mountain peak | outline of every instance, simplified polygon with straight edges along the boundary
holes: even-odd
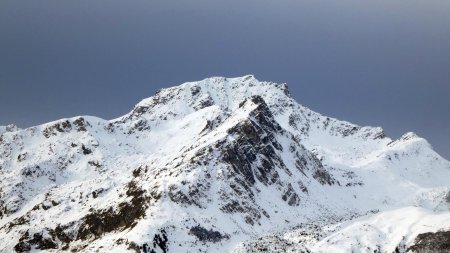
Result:
[[[241,102],[243,97],[248,97],[252,95],[261,95],[264,93],[273,92],[277,89],[287,93],[287,88],[286,84],[279,84],[272,82],[266,82],[260,81],[253,75],[244,75],[246,76],[232,78],[222,77],[210,77],[199,81],[191,82],[187,82],[180,85],[165,89],[161,89],[153,96],[141,101],[137,106],[142,106],[150,104],[155,101],[155,96],[160,96],[167,97],[166,93],[174,93],[178,94],[184,92],[188,94],[182,94],[188,96],[190,95],[194,96],[200,93],[228,96],[228,99]]]
[[[282,100],[284,104],[292,102],[286,84],[279,84],[271,82],[263,82],[258,80],[252,75],[232,78],[220,77],[212,77],[204,79],[200,81],[184,83],[170,88],[160,89],[154,96],[144,99],[138,103],[130,113],[119,119],[144,117],[149,119],[158,118],[169,118],[180,117],[210,106],[216,106],[222,110],[231,112],[237,108],[241,102],[252,96],[261,96],[270,107],[279,106]]]
[[[419,233],[435,232],[450,226],[448,216],[450,184],[450,163],[435,153],[423,139],[409,133],[394,142],[386,136],[381,128],[363,127],[321,115],[297,103],[289,94],[286,85],[260,81],[252,75],[232,78],[214,77],[161,90],[137,104],[131,112],[118,119],[109,121],[86,116],[63,119],[23,130],[12,127],[0,129],[0,239],[1,252],[41,250],[79,252],[230,252],[235,253],[261,251],[284,252],[294,249],[307,252],[334,252],[331,248],[364,248],[371,252],[394,252],[396,247],[407,250]],[[417,217],[424,217],[436,223],[416,228]],[[361,240],[370,231],[371,241]],[[368,216],[365,224],[354,221]],[[399,218],[395,222],[389,219],[391,214]],[[406,219],[402,216],[405,211],[412,215]],[[395,227],[385,227],[384,219]],[[345,224],[355,224],[347,229]]]

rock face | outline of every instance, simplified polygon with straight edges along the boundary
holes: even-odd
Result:
[[[408,251],[420,253],[443,253],[450,252],[450,231],[441,231],[434,233],[429,232],[427,233],[419,234],[416,238],[414,244],[408,248]]]
[[[138,103],[130,113],[111,121],[85,116],[60,120],[22,130],[14,126],[0,127],[0,252],[48,251],[53,252],[263,252],[431,252],[447,249],[447,230],[450,226],[450,163],[435,153],[425,140],[412,133],[406,134],[397,140],[388,139],[381,128],[363,127],[323,116],[295,102],[290,96],[286,85],[259,81],[251,75],[237,78],[214,77],[161,90],[153,96]]]

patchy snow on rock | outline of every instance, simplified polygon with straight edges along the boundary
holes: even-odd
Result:
[[[214,77],[161,90],[151,97],[141,101],[128,114],[113,120],[84,116],[62,119],[26,129],[19,129],[11,125],[0,129],[0,252],[46,251],[51,252],[288,252],[407,252],[449,252],[444,240],[450,228],[450,163],[438,155],[427,141],[410,132],[396,140],[389,139],[380,127],[363,127],[321,115],[297,103],[289,94],[287,85],[259,81],[252,75],[234,78]]]

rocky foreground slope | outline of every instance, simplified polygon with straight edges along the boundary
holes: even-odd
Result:
[[[381,128],[363,127],[320,115],[297,103],[290,97],[287,85],[259,81],[251,75],[237,78],[216,77],[161,90],[153,96],[138,103],[130,113],[110,121],[88,116],[68,118],[21,130],[13,126],[0,127],[0,252],[49,251],[54,252],[307,252],[450,252],[450,163],[438,155],[426,141],[413,133],[407,133],[396,141],[386,137]]]

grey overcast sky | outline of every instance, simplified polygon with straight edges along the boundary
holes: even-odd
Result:
[[[117,117],[129,111],[140,99],[153,95],[157,89],[212,76],[239,76],[253,73],[258,79],[288,83],[292,94],[299,102],[323,114],[363,125],[382,126],[390,137],[397,138],[404,132],[413,131],[428,139],[438,152],[450,159],[450,1],[446,0],[240,0],[77,0],[42,0],[38,1],[2,0],[0,4],[0,126],[12,123],[26,127],[65,117],[80,115],[93,115],[108,119]]]

